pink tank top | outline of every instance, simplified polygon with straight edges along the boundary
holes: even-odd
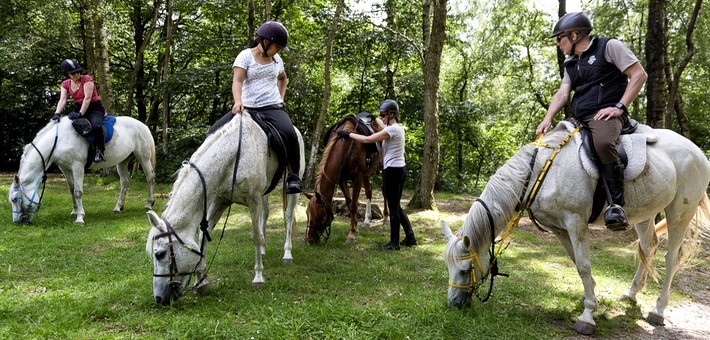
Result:
[[[77,91],[72,91],[71,84],[71,79],[67,79],[61,83],[61,87],[67,89],[69,95],[73,98],[76,103],[81,103],[84,99],[84,84],[90,82],[94,82],[90,75],[82,75],[80,78],[80,85]],[[101,100],[97,92],[95,85],[91,98],[92,103]]]

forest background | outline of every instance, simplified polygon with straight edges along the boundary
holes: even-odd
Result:
[[[534,132],[560,82],[561,57],[549,35],[558,17],[567,12],[567,1],[534,2],[517,0],[307,0],[3,0],[0,9],[0,171],[17,171],[22,149],[52,117],[59,95],[59,83],[66,78],[59,69],[62,59],[76,58],[95,79],[104,105],[114,115],[130,115],[148,124],[158,147],[158,179],[171,183],[170,175],[201,144],[210,125],[232,107],[232,64],[237,54],[253,39],[255,30],[265,20],[281,21],[290,30],[289,53],[282,53],[289,80],[285,103],[287,110],[306,140],[307,185],[316,169],[324,130],[343,116],[363,111],[374,112],[385,97],[400,102],[400,117],[407,130],[408,187],[414,192],[409,208],[435,207],[432,191],[479,194],[489,176],[522,145],[534,139]],[[580,2],[593,21],[595,34],[622,39],[640,59],[650,76],[646,86],[630,108],[631,117],[658,128],[669,128],[684,134],[708,153],[710,138],[707,89],[710,85],[710,29],[702,0],[596,0]]]

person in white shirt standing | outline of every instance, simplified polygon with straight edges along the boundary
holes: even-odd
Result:
[[[401,207],[400,202],[406,177],[406,166],[404,154],[405,150],[405,132],[397,117],[400,108],[395,100],[387,99],[379,107],[380,118],[376,120],[383,130],[369,136],[361,135],[345,130],[338,131],[338,135],[343,138],[349,138],[362,143],[370,143],[383,142],[383,195],[386,199],[390,213],[390,241],[382,247],[386,250],[400,250],[400,245],[409,246],[414,246],[418,244],[407,214]],[[405,238],[400,241],[400,224],[405,233]]]

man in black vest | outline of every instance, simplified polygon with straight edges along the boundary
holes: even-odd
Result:
[[[619,159],[615,145],[620,134],[624,119],[628,116],[627,106],[634,101],[647,78],[647,74],[635,56],[625,44],[616,39],[604,38],[589,35],[593,28],[591,21],[584,12],[577,12],[564,15],[555,25],[551,37],[558,39],[556,44],[566,56],[564,75],[561,86],[552,99],[545,117],[536,130],[537,135],[545,132],[551,127],[554,116],[567,104],[570,93],[574,91],[572,106],[574,118],[588,126],[591,132],[597,155],[602,166],[601,171],[609,189],[614,204],[610,205],[605,213],[605,225],[612,230],[625,230],[629,227],[625,212],[622,207],[624,203],[623,190],[624,192],[623,165]]]

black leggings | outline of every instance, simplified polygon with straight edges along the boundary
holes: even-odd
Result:
[[[105,116],[105,110],[102,105],[100,101],[90,103],[86,113],[82,116],[91,122],[92,129],[93,143],[96,149],[103,153],[105,150],[105,142],[104,137],[103,123]],[[74,111],[79,112],[80,108],[80,104]]]
[[[400,225],[404,229],[405,235],[409,238],[413,238],[414,234],[407,214],[401,207],[400,202],[406,177],[406,167],[389,167],[383,170],[383,195],[386,199],[390,214],[390,241],[399,243],[400,231]]]

